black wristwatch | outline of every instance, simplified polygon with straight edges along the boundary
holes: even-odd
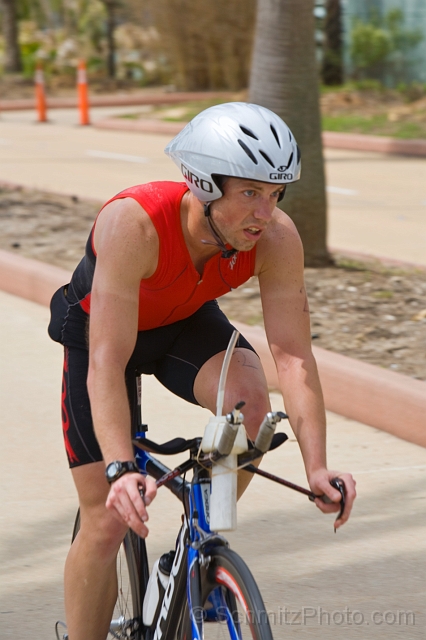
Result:
[[[119,461],[112,461],[106,468],[105,472],[106,478],[109,484],[111,484],[121,477],[123,475],[130,472],[135,473],[141,473],[136,463],[132,461],[127,461],[123,462]]]

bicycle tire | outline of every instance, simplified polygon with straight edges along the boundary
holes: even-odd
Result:
[[[117,558],[118,594],[108,637],[115,640],[143,640],[142,623],[142,605],[140,592],[141,578],[141,567],[140,538],[130,529],[122,542]],[[80,528],[80,514],[78,510],[75,522],[72,537],[73,542]]]
[[[205,640],[224,640],[232,637],[226,620],[230,614],[235,626],[234,635],[242,640],[273,640],[268,614],[258,587],[252,574],[244,561],[237,553],[226,547],[215,547],[208,555],[210,559],[207,567],[201,569],[201,597],[204,604],[203,617],[204,621],[203,628]],[[223,610],[219,612],[218,620],[208,621],[209,602],[212,592],[219,594],[223,601]],[[189,640],[192,636],[187,603],[182,618],[180,629],[177,635],[178,640]]]

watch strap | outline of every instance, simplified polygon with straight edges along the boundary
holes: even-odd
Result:
[[[141,473],[137,465],[134,461],[114,461],[108,465],[106,471],[106,477],[109,483],[111,484],[121,477],[127,473]],[[112,477],[108,475],[108,468],[112,465],[116,465],[117,469],[115,473]]]

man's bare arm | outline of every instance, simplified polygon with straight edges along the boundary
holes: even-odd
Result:
[[[95,231],[95,246],[97,258],[92,290],[89,341],[89,363],[88,386],[95,432],[106,464],[114,460],[132,460],[134,455],[131,441],[130,412],[125,379],[125,370],[137,339],[139,288],[141,279],[150,276],[155,270],[158,252],[158,239],[149,217],[135,201],[125,198],[107,205],[98,218]],[[126,474],[112,485],[113,504],[108,505],[136,530],[138,525],[134,506],[135,502],[140,516],[147,517],[139,494],[134,474]]]
[[[326,449],[326,424],[324,403],[316,364],[311,347],[309,307],[303,276],[303,248],[298,234],[291,220],[283,212],[278,212],[276,221],[268,229],[268,234],[262,241],[258,255],[259,279],[267,339],[276,364],[280,387],[292,427],[299,443],[311,489],[319,495],[324,493],[337,502],[341,496],[330,486],[329,481],[337,472],[327,470]],[[343,474],[348,488],[348,505],[341,523],[348,518],[355,493],[352,479]],[[325,512],[337,510],[337,505],[328,505],[317,501],[319,507]]]

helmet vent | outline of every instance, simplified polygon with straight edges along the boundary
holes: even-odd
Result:
[[[242,132],[248,136],[256,140],[258,140],[258,138],[252,131],[245,127],[241,125],[239,125]]]
[[[298,145],[296,145],[297,147],[297,164],[299,165],[301,158],[301,154],[300,149]]]
[[[257,165],[258,163],[257,159],[256,158],[250,149],[242,140],[238,139],[238,142],[242,148],[248,156],[253,162],[253,163]]]
[[[263,157],[270,165],[271,167],[275,168],[275,166],[267,154],[261,150],[259,150],[259,152]]]
[[[272,124],[270,126],[271,131],[275,138],[279,148],[281,148],[281,146],[279,138],[277,133],[276,130]]]

